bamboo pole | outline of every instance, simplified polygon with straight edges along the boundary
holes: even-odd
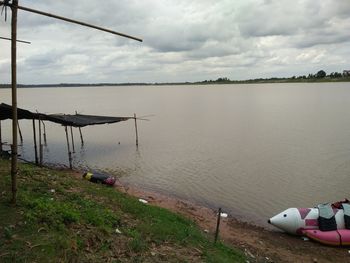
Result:
[[[39,117],[38,121],[39,127],[39,165],[42,166],[43,160],[42,142],[42,138],[41,125],[41,121]]]
[[[0,154],[1,154],[3,150],[2,141],[2,133],[1,120],[0,121]]]
[[[136,145],[138,148],[139,143],[138,145],[138,133],[137,122],[136,113],[134,113],[135,128],[136,138]]]
[[[35,158],[35,162],[38,166],[39,161],[38,163],[38,154],[37,147],[36,132],[35,119],[32,120],[33,124],[33,136],[34,146]]]
[[[79,127],[79,130],[81,142],[82,147],[84,144],[83,135],[82,134],[81,127]]]
[[[39,151],[40,149],[39,153],[40,151],[40,166],[43,166],[43,143],[42,145],[41,143]]]
[[[45,121],[41,121],[43,126],[43,131],[44,145],[47,146],[47,142],[46,131],[46,126],[44,122]]]
[[[70,150],[69,139],[67,128],[67,126],[65,126],[65,130],[67,143],[68,154],[69,160],[69,166],[71,170],[72,168],[72,154]]]
[[[17,26],[18,0],[13,0],[11,8],[12,9],[11,28],[11,39],[12,37],[11,44],[11,80],[12,86],[11,84],[12,110],[12,144],[11,149],[12,147],[11,156],[11,178],[12,198],[11,203],[15,205],[17,197],[17,172],[18,174],[17,160],[18,156],[17,155],[18,148],[17,135],[18,131],[17,130],[17,123],[18,119],[17,110],[17,65],[16,61],[17,57]]]
[[[20,137],[21,144],[23,145],[23,138],[21,130],[18,119],[17,122],[17,124]]]
[[[217,223],[216,227],[215,238],[214,243],[216,243],[219,235],[219,232],[220,222],[222,209],[220,207],[218,211]]]
[[[75,20],[68,18],[45,12],[26,7],[22,6],[18,6],[18,0],[17,1],[13,1],[13,4],[5,4],[5,2],[0,0],[0,4],[4,4],[12,7],[16,2],[16,6],[20,9],[29,12],[38,14],[57,19],[76,24],[96,29],[102,31],[117,35],[135,40],[140,42],[144,41],[142,39],[135,37],[122,33],[114,31],[97,26]]]
[[[18,42],[27,44],[31,44],[31,42],[22,40],[15,40]],[[1,39],[6,40],[10,40],[11,42],[11,38],[1,37],[0,38]]]
[[[79,130],[81,142],[82,147],[84,144],[83,135],[82,134],[81,127],[79,127]],[[78,114],[77,111],[75,111],[76,115]]]
[[[75,145],[74,141],[73,130],[72,126],[70,126],[71,139],[72,143],[72,148],[74,154],[75,152]]]

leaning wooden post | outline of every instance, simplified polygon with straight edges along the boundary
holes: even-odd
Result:
[[[79,128],[80,137],[81,141],[81,145],[83,146],[84,144],[83,135],[82,134],[81,127],[77,127]],[[77,111],[75,111],[76,115],[78,114]]]
[[[216,243],[219,235],[220,220],[221,218],[221,211],[222,211],[220,207],[218,211],[217,223],[216,227],[215,238],[214,243]]]
[[[138,133],[137,124],[137,120],[136,113],[134,113],[135,128],[136,138],[136,145],[138,148]]]
[[[32,121],[33,123],[33,136],[34,146],[35,158],[35,162],[38,166],[39,161],[38,163],[38,154],[37,147],[36,132],[35,120],[34,117]]]
[[[11,168],[12,198],[11,202],[15,205],[16,204],[17,190],[17,175],[18,171],[17,162],[18,158],[17,153],[18,149],[17,132],[18,134],[17,127],[18,118],[17,111],[17,66],[16,62],[17,58],[17,45],[16,47],[17,39],[17,14],[18,0],[13,0],[11,8],[12,9],[11,28],[11,78],[12,86],[11,84],[12,104],[12,129],[11,162]]]
[[[19,121],[17,121],[17,124],[20,137],[21,144],[23,145],[23,138],[21,130],[19,123]]]
[[[67,128],[67,126],[65,126],[65,130],[67,143],[68,154],[69,160],[69,166],[71,170],[72,168],[72,154],[70,150],[69,139]]]
[[[74,141],[73,130],[72,126],[70,126],[70,130],[71,136],[72,145],[73,153],[75,153],[75,145]]]
[[[82,147],[84,144],[83,135],[82,134],[81,127],[79,127],[79,130],[81,142]]]

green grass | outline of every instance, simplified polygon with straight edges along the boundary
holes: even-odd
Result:
[[[219,243],[215,245],[203,235],[199,228],[190,220],[162,208],[142,204],[135,198],[131,197],[112,188],[78,179],[66,172],[40,168],[26,164],[20,164],[20,171],[18,177],[18,195],[16,207],[11,206],[9,202],[11,198],[10,185],[9,162],[5,160],[0,160],[0,262],[244,262],[245,258],[242,253]]]

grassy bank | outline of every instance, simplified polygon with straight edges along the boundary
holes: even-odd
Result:
[[[175,262],[244,262],[243,254],[219,243],[214,245],[190,220],[161,208],[142,204],[136,199],[114,189],[75,178],[69,172],[57,171],[21,163],[18,179],[18,203],[15,208],[8,204],[11,196],[10,189],[10,165],[8,161],[0,159],[0,262]]]

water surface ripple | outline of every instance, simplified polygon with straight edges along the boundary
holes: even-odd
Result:
[[[123,181],[216,208],[221,206],[230,213],[246,220],[265,225],[266,218],[288,207],[314,206],[318,203],[342,199],[349,196],[350,168],[350,88],[348,83],[324,83],[320,84],[286,84],[175,86],[106,87],[19,89],[19,107],[50,113],[75,113],[117,116],[131,116],[135,112],[139,115],[155,114],[150,121],[139,122],[140,146],[137,150],[135,144],[134,122],[130,121],[109,125],[83,128],[85,147],[80,147],[78,130],[75,130],[76,152],[74,156],[74,165],[82,168],[100,170],[119,175]],[[65,136],[63,127],[47,123],[48,146],[45,150],[45,162],[67,164]],[[21,127],[24,134],[23,157],[34,160],[31,121],[21,121]],[[3,141],[10,141],[10,121],[3,121]],[[10,104],[10,91],[2,89],[0,93],[2,101]]]

